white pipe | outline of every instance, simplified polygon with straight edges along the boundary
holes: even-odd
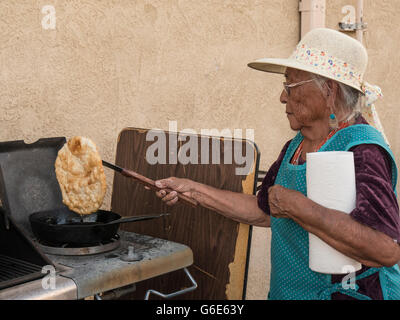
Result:
[[[363,43],[363,32],[364,34],[363,27],[363,7],[364,1],[362,0],[357,0],[356,20],[357,29],[356,32],[356,36],[358,41],[362,43]]]
[[[299,10],[301,13],[301,38],[307,33],[311,30],[315,28],[321,28],[325,27],[325,20],[326,0],[299,0]]]

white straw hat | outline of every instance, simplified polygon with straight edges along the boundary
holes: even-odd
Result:
[[[257,60],[248,64],[249,67],[262,71],[276,73],[285,73],[286,68],[289,67],[320,75],[348,85],[364,93],[363,88],[363,77],[367,67],[368,61],[368,55],[366,50],[360,42],[344,34],[334,30],[325,28],[316,28],[307,33],[300,42],[293,53],[288,59],[268,58]]]
[[[290,57],[286,59],[276,58],[266,58],[257,60],[248,64],[249,67],[258,70],[267,72],[284,74],[287,67],[305,71],[325,77],[347,85],[358,90],[360,92],[365,95],[365,103],[368,108],[364,113],[370,121],[373,119],[373,124],[377,129],[381,131],[385,138],[384,132],[375,108],[373,104],[378,98],[383,96],[380,88],[364,81],[364,76],[368,62],[368,55],[366,50],[360,42],[338,31],[326,28],[316,28],[307,33],[299,43]]]

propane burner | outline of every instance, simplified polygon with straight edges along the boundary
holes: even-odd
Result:
[[[100,243],[97,245],[83,246],[75,247],[77,246],[72,246],[68,244],[54,245],[47,243],[43,243],[37,240],[35,242],[44,253],[56,255],[70,256],[89,255],[102,253],[110,251],[117,249],[120,245],[120,239],[117,233],[113,238],[106,242]]]

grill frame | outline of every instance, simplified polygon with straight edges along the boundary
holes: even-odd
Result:
[[[2,254],[0,254],[0,289],[6,288],[15,285],[26,282],[26,281],[41,278],[43,275],[42,270],[42,266],[37,265],[23,260],[12,257]]]

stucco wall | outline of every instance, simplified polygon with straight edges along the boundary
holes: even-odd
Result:
[[[32,142],[42,137],[83,135],[92,138],[98,145],[103,158],[111,161],[115,158],[116,140],[119,132],[126,126],[167,129],[169,120],[178,120],[178,129],[191,128],[199,131],[203,128],[254,129],[256,142],[261,152],[261,169],[267,169],[277,157],[284,142],[292,137],[279,97],[283,76],[262,73],[247,68],[246,64],[255,58],[289,56],[299,39],[300,19],[297,0],[173,1],[118,0],[26,1],[0,1],[0,141],[23,139]],[[365,19],[368,24],[366,43],[370,56],[369,82],[380,84],[386,97],[377,106],[395,155],[400,156],[399,135],[396,129],[400,119],[396,98],[399,62],[396,56],[400,46],[400,31],[396,20],[400,11],[400,1],[383,1],[365,0]],[[269,231],[254,227],[247,293],[249,299],[266,299],[269,282]],[[355,4],[355,0],[341,1],[327,0],[327,27],[336,28],[342,17],[341,6],[348,4]],[[43,30],[41,9],[45,5],[53,5],[56,11],[56,30]],[[103,207],[110,207],[111,173],[107,171],[108,193]]]

